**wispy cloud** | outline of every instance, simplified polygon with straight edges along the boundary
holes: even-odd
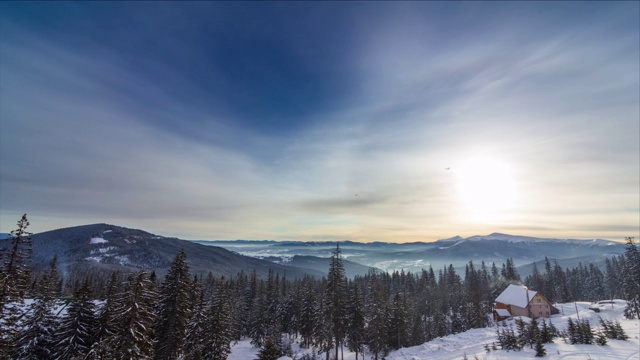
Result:
[[[145,58],[132,67],[131,58],[100,42],[83,42],[83,48],[8,22],[2,42],[0,165],[1,228],[9,230],[20,212],[33,214],[36,231],[88,222],[112,222],[165,234],[196,238],[334,239],[412,241],[528,228],[526,235],[601,237],[617,238],[637,230],[640,174],[638,32],[618,28],[636,20],[623,10],[610,11],[611,19],[594,23],[589,15],[561,23],[549,16],[523,21],[475,7],[486,19],[458,15],[456,23],[469,21],[468,28],[453,29],[435,15],[405,7],[396,11],[353,16],[348,56],[342,67],[324,66],[323,71],[350,69],[343,101],[322,101],[333,106],[314,106],[288,132],[266,132],[219,104],[221,98],[181,72],[179,52],[191,53],[199,67],[207,60],[204,52],[176,43],[173,62],[149,59],[149,69],[138,71]],[[520,192],[518,199],[497,222],[483,224],[468,218],[456,191],[456,165],[475,155],[498,159],[512,168]],[[159,25],[153,20],[145,25],[146,35]],[[300,56],[312,66],[312,58],[303,52]],[[280,51],[303,51],[295,45]],[[478,178],[495,176],[489,173],[477,173]]]

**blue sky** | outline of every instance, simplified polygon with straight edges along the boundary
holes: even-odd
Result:
[[[621,239],[639,234],[640,222],[640,10],[638,2],[497,3],[407,2],[289,3],[165,2],[33,3],[0,3],[0,231],[9,232],[23,212],[30,216],[33,232],[102,221],[190,239],[269,239],[389,241],[428,241],[451,236],[502,232],[536,236]]]

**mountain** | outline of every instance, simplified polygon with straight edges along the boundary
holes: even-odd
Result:
[[[291,257],[275,257],[271,256],[262,258],[262,259],[271,261],[277,263],[307,269],[311,269],[327,275],[331,260],[330,258],[322,257],[299,255],[295,255]],[[371,271],[380,272],[383,270],[373,267],[367,266],[351,261],[343,259],[342,262],[345,270],[345,274],[348,278],[352,278],[357,275],[363,276]]]
[[[92,224],[49,231],[32,235],[33,245],[33,266],[36,271],[47,267],[54,255],[58,255],[58,267],[63,272],[71,269],[83,271],[110,271],[115,270],[134,271],[138,269],[154,270],[159,274],[166,272],[178,251],[183,247],[187,253],[191,274],[206,274],[210,271],[215,275],[233,276],[240,271],[249,272],[255,269],[259,276],[266,276],[269,269],[296,279],[305,275],[322,276],[322,272],[288,266],[246,256],[215,246],[206,246],[189,241],[155,235],[141,230],[132,229],[106,224]],[[0,247],[8,247],[10,240],[0,241]]]
[[[498,233],[487,235],[479,235],[466,238],[458,236],[433,242],[390,243],[386,242],[358,243],[349,241],[339,242],[343,258],[365,266],[390,271],[403,269],[407,271],[418,272],[431,266],[435,271],[451,264],[462,274],[466,265],[471,259],[478,267],[483,260],[488,267],[494,261],[499,268],[508,258],[512,258],[517,267],[543,261],[545,257],[556,259],[563,268],[577,266],[578,262],[585,264],[592,262],[601,267],[605,258],[624,253],[624,243],[600,239],[587,240],[546,238],[539,238]],[[202,244],[220,246],[244,255],[276,260],[284,257],[309,256],[329,258],[337,242],[313,242],[291,241],[282,242],[241,240],[243,241],[197,241]],[[522,270],[530,271],[530,267]]]

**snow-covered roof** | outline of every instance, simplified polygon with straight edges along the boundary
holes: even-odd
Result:
[[[510,284],[494,301],[509,305],[514,305],[522,308],[526,307],[528,303],[538,292],[533,290],[529,290],[524,286],[520,285],[516,285]]]
[[[495,309],[496,313],[501,317],[510,317],[511,315],[507,309]]]

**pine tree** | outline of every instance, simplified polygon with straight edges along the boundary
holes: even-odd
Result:
[[[576,325],[571,318],[568,319],[567,327],[567,331],[569,338],[569,342],[570,344],[574,344],[579,343],[579,340],[577,336]]]
[[[31,233],[26,230],[29,225],[26,214],[24,214],[17,224],[17,229],[11,232],[12,235],[10,248],[0,254],[0,320],[3,330],[0,334],[0,358],[7,358],[12,351],[15,339],[18,332],[18,321],[23,315],[25,293],[28,289],[31,271],[30,266],[32,251]]]
[[[551,328],[547,325],[546,321],[543,319],[542,325],[542,329],[540,331],[540,336],[541,338],[544,343],[553,343],[553,339],[554,335],[552,332]],[[554,325],[550,322],[551,326],[553,326]]]
[[[388,337],[388,344],[391,349],[398,349],[404,346],[405,342],[408,337],[408,326],[406,309],[403,297],[398,292],[393,299],[391,307],[387,339]]]
[[[204,337],[206,320],[206,314],[208,302],[205,299],[204,290],[201,290],[199,296],[193,299],[195,305],[193,306],[190,320],[187,326],[187,335],[185,339],[185,358],[197,360],[198,359],[203,359],[203,352],[202,345]]]
[[[277,360],[280,356],[280,352],[276,344],[270,336],[266,338],[266,339],[262,348],[260,349],[257,360]]]
[[[60,326],[57,330],[56,335],[55,353],[54,357],[57,359],[73,359],[84,358],[88,353],[92,345],[95,338],[95,332],[97,323],[94,310],[94,305],[90,298],[89,280],[85,279],[81,288],[77,290],[67,309],[66,315],[62,318]]]
[[[355,352],[356,360],[358,359],[358,354],[363,353],[364,349],[363,345],[365,336],[364,329],[365,331],[365,321],[364,306],[358,284],[354,284],[348,307],[348,311],[349,317],[347,335],[347,343],[349,350]]]
[[[596,332],[595,337],[595,341],[597,345],[603,346],[607,344],[607,336],[604,330],[605,329],[598,329]]]
[[[231,334],[228,330],[230,321],[229,316],[229,309],[222,285],[221,283],[211,301],[207,303],[202,297],[200,300],[200,304],[194,308],[194,312],[188,326],[188,330],[185,345],[185,357],[189,359],[199,359],[222,360],[226,359],[231,350],[230,346],[231,338]]]
[[[623,276],[625,297],[627,301],[627,306],[624,311],[624,314],[627,319],[640,319],[640,252],[634,242],[634,237],[626,237],[625,259],[625,272]]]
[[[546,354],[546,350],[544,347],[544,343],[541,337],[542,336],[538,336],[535,341],[535,356],[538,357],[544,357]]]
[[[302,292],[301,296],[302,300],[300,307],[300,328],[299,330],[301,338],[301,347],[308,348],[312,343],[313,332],[316,327],[315,321],[316,305],[316,301],[315,282],[310,277],[306,276],[304,277],[300,286]]]
[[[160,305],[159,303],[158,322],[156,328],[157,339],[156,344],[155,359],[178,359],[181,355],[186,334],[186,330],[187,324],[190,318],[191,300],[191,276],[189,273],[189,267],[186,261],[187,255],[183,248],[181,249],[174,259],[164,281],[160,288],[159,295]]]
[[[338,352],[339,348],[342,344],[346,331],[346,318],[345,289],[346,279],[345,272],[341,257],[341,252],[338,243],[332,254],[328,275],[326,291],[327,293],[327,304],[329,319],[330,331],[334,338],[335,348],[335,358],[338,359]]]
[[[387,300],[387,291],[382,283],[383,279],[372,278],[372,283],[373,289],[370,290],[366,306],[367,321],[366,334],[368,348],[373,354],[375,360],[387,353],[387,338],[388,334],[389,314]]]
[[[49,270],[43,275],[38,284],[36,291],[36,297],[33,303],[30,305],[20,332],[17,337],[16,342],[16,348],[14,351],[14,357],[21,359],[46,359],[51,357],[54,344],[54,336],[57,325],[57,318],[53,312],[59,283],[59,278],[57,270],[57,259],[55,256],[50,265]]]
[[[95,340],[87,356],[87,359],[112,359],[111,351],[115,346],[112,342],[118,331],[116,320],[116,311],[119,306],[119,282],[116,272],[112,272],[111,276],[104,295],[104,302],[98,311],[96,323],[96,329]]]
[[[127,283],[123,291],[120,295],[121,299],[118,303],[118,307],[115,310],[115,320],[118,331],[112,339],[111,342],[113,346],[113,358],[122,360],[151,359],[153,355],[154,345],[152,329],[156,319],[153,307],[157,300],[157,295],[153,289],[154,287],[145,271],[141,270],[138,274],[129,276]]]

